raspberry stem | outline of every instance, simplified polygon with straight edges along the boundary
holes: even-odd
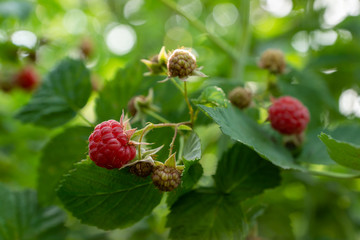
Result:
[[[172,141],[170,145],[169,154],[169,158],[172,154],[173,149],[177,134],[178,130],[178,126],[175,126],[174,133],[174,135]]]
[[[194,112],[192,107],[188,98],[187,89],[187,85],[185,80],[184,83],[184,97],[189,109],[190,118],[191,126],[195,125],[194,124]]]
[[[136,135],[139,134],[141,134],[139,139],[139,143],[141,143],[143,139],[143,138],[147,132],[153,129],[167,127],[175,127],[177,132],[177,128],[183,125],[185,125],[192,126],[191,122],[181,122],[179,123],[163,123],[155,124],[151,123],[149,124],[144,128],[138,131]],[[141,159],[141,144],[139,144],[138,147],[139,159]]]
[[[147,109],[143,109],[143,112],[148,115],[158,120],[163,123],[170,123],[170,121],[169,121],[163,117],[151,110]]]

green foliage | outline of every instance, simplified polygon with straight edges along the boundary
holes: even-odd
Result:
[[[324,133],[322,133],[319,137],[324,144],[326,145],[328,153],[332,159],[341,165],[348,167],[353,169],[360,170],[360,147],[355,145],[340,141],[337,140]]]
[[[267,161],[263,159],[255,152],[243,144],[237,143],[228,151],[224,153],[218,165],[216,173],[214,177],[216,186],[217,189],[224,194],[228,194],[237,201],[242,201],[246,199],[262,193],[266,189],[275,187],[279,185],[281,181],[280,176],[279,169]]]
[[[33,96],[29,103],[25,106],[17,113],[16,117],[20,120],[26,123],[32,123],[47,127],[56,127],[65,123],[72,119],[76,114],[87,102],[91,92],[90,74],[82,62],[78,60],[66,59],[60,63],[45,77],[41,86]]]
[[[142,73],[139,69],[138,65],[133,65],[129,66],[123,69],[118,70],[113,80],[107,82],[102,90],[99,94],[99,96],[96,101],[96,105],[97,121],[100,122],[105,121],[111,119],[119,120],[123,109],[124,110],[127,111],[127,106],[128,102],[131,98],[137,94],[142,78]]]
[[[214,86],[209,86],[202,91],[200,96],[195,100],[193,100],[194,103],[199,104],[210,107],[226,107],[229,101],[227,99],[224,92],[221,88]]]
[[[39,199],[40,201],[48,203],[54,201],[56,194],[55,190],[62,175],[72,168],[73,164],[85,157],[85,153],[87,152],[88,138],[93,128],[85,127],[72,127],[67,129],[50,140],[44,148],[40,161],[38,184],[37,184]]]
[[[329,17],[334,17],[342,4],[328,2],[291,0],[290,13],[281,17],[270,1],[235,1],[205,0],[91,1],[3,0],[0,6],[0,240],[66,239],[70,240],[97,239],[130,239],[134,240],[191,239],[357,239],[360,233],[359,173],[360,165],[359,114],[356,101],[359,97],[360,56],[360,16],[353,16],[358,6],[351,7],[339,24],[328,24]],[[127,106],[130,99],[136,95],[147,95],[151,88],[153,92],[153,109],[130,119],[131,125],[141,131],[147,124],[168,123],[167,127],[153,129],[144,136],[145,148],[153,149],[163,145],[163,149],[146,159],[164,162],[168,158],[170,146],[176,155],[177,165],[184,165],[181,184],[171,192],[163,194],[154,187],[150,177],[142,178],[130,174],[127,169],[106,170],[85,159],[89,134],[96,123],[112,119],[119,120],[123,110],[129,117]],[[183,46],[193,51],[198,65],[209,78],[188,78],[186,95],[183,80],[174,79],[159,84],[166,76],[144,76],[147,67],[139,61],[145,58],[156,63],[155,55],[164,46],[168,53]],[[272,97],[284,96],[297,97],[309,110],[311,119],[304,133],[293,146],[285,141],[294,136],[283,136],[272,129],[267,119]],[[275,76],[259,68],[258,61],[263,51],[275,47],[285,54],[286,68],[283,74]],[[26,91],[16,84],[16,76],[23,67],[31,67],[44,78],[36,92]],[[232,106],[225,96],[238,85],[252,90],[252,104],[241,111]],[[65,213],[56,208],[39,206],[37,196],[40,203],[63,205],[75,218],[70,218],[64,227]],[[37,193],[33,191],[12,192],[4,184],[19,189],[26,187],[37,188]],[[175,123],[190,121],[178,128],[176,139],[172,147]],[[112,50],[130,46],[129,52],[119,53]],[[81,126],[85,122],[92,128]],[[103,231],[118,228],[123,230]]]
[[[200,190],[190,192],[180,198],[171,208],[171,212],[168,217],[167,227],[171,227],[170,236],[171,239],[179,239],[188,240],[193,239],[202,240],[213,239],[211,240],[222,239],[243,239],[244,218],[242,210],[239,204],[234,203],[225,195],[221,195],[212,189],[198,189]]]
[[[7,240],[21,239],[36,240],[40,239],[45,240],[64,240],[67,233],[67,230],[64,225],[65,221],[65,214],[57,207],[52,206],[44,208],[45,207],[40,206],[37,200],[36,192],[29,190],[18,192],[11,191],[1,184],[0,185],[0,197],[1,201],[0,208],[0,240]]]
[[[183,159],[189,161],[200,160],[201,156],[201,144],[200,140],[198,136],[195,132],[191,132],[191,134],[186,138],[183,153]]]
[[[135,223],[145,216],[149,215],[153,209],[158,205],[161,199],[162,195],[153,185],[149,178],[143,179],[129,173],[128,169],[116,170],[108,170],[97,166],[90,160],[84,160],[74,166],[76,167],[63,177],[58,192],[58,196],[62,201],[65,207],[76,217],[80,219],[83,223],[96,226],[103,229],[108,229],[123,228]]]
[[[234,140],[238,141],[254,149],[256,152],[270,161],[274,164],[285,169],[291,168],[296,169],[302,169],[301,166],[295,164],[294,160],[289,151],[282,146],[281,142],[269,133],[264,127],[259,125],[239,110],[231,106],[227,108],[211,108],[203,106],[200,106],[220,127],[223,133],[229,136]]]

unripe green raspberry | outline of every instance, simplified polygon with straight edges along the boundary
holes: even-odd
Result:
[[[152,172],[154,165],[153,163],[149,162],[140,161],[131,166],[129,170],[131,173],[140,177],[145,177],[149,176]]]
[[[196,59],[194,55],[189,51],[184,49],[176,49],[171,55],[168,60],[167,66],[168,70],[168,76],[171,77],[178,77],[181,79],[189,77],[194,71],[196,68]]]
[[[286,64],[283,52],[279,50],[273,49],[269,49],[264,52],[263,53],[259,62],[259,67],[266,69],[272,73],[275,74],[282,74],[285,70]]]
[[[170,167],[165,165],[159,165],[154,167],[153,171],[152,176],[151,175],[154,184],[159,190],[164,191],[171,191],[178,187],[178,186],[181,182],[181,176],[182,172],[174,167]]]
[[[251,104],[252,98],[252,93],[247,89],[241,87],[237,87],[231,91],[230,92],[228,96],[231,103],[235,106],[241,109],[243,109],[247,107]]]

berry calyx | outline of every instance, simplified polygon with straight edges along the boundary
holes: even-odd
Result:
[[[168,60],[167,66],[168,72],[168,77],[178,77],[182,79],[189,77],[195,71],[196,67],[196,59],[194,55],[189,51],[184,49],[175,49],[177,50],[173,51]]]
[[[230,101],[232,104],[240,109],[243,109],[247,107],[251,104],[252,98],[252,92],[247,89],[241,87],[237,87],[231,91],[230,92],[228,96]]]
[[[92,133],[89,138],[89,156],[91,160],[95,162],[95,164],[101,167],[109,169],[120,168],[122,167],[130,161],[135,158],[136,154],[136,150],[135,143],[129,140],[135,131],[135,129],[126,130],[127,122],[123,123],[123,114],[120,121],[111,120],[105,121],[97,125]]]
[[[32,67],[26,67],[22,69],[21,69],[17,75],[15,77],[15,83],[20,87],[25,90],[30,91],[36,88],[39,82],[39,77]]]
[[[134,164],[135,165],[130,166],[129,171],[133,174],[140,177],[146,177],[150,175],[152,173],[154,165],[152,162],[146,161],[139,161]]]
[[[135,96],[130,99],[127,106],[129,114],[133,117],[138,113],[138,110],[136,104],[142,103],[146,103],[146,97],[142,95],[138,95],[140,96]]]
[[[153,170],[153,172],[151,176],[153,183],[159,190],[168,192],[173,190],[178,187],[181,182],[181,176],[182,172],[175,167],[168,166],[161,164],[160,165],[156,165]]]
[[[283,52],[279,50],[275,49],[269,49],[262,53],[259,63],[259,67],[265,69],[274,74],[282,74],[285,70],[286,64]]]
[[[273,103],[268,110],[269,114],[269,119],[273,128],[283,134],[288,135],[294,134],[298,134],[302,133],[305,129],[310,119],[309,112],[307,108],[298,100],[292,97],[288,96],[284,96],[273,101]]]

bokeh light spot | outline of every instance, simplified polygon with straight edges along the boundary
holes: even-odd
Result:
[[[131,51],[131,50],[134,46],[136,42],[136,34],[134,30],[130,26],[126,25],[118,25],[114,27],[106,34],[106,43],[108,47],[111,52],[117,55],[122,55],[126,54]]]
[[[225,27],[232,25],[235,23],[237,19],[239,14],[237,9],[234,4],[230,3],[222,3],[224,4],[219,4],[214,7],[213,11],[213,15],[214,19],[220,26]]]
[[[13,43],[14,44],[18,46],[24,46],[28,48],[32,48],[35,47],[37,40],[37,38],[35,34],[29,31],[23,30],[19,30],[21,31],[16,31],[16,32],[12,34],[11,39]]]

